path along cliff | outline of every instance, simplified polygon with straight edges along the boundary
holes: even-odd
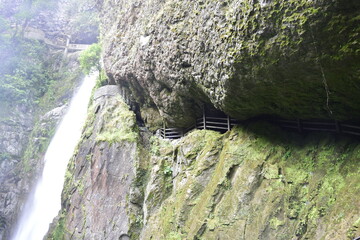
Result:
[[[63,192],[62,211],[49,234],[48,239],[265,239],[352,239],[360,235],[359,169],[359,139],[325,133],[289,133],[265,122],[248,122],[222,134],[207,130],[196,130],[177,141],[161,140],[136,124],[136,118],[115,90],[115,94],[98,94],[89,110],[89,118],[77,151],[66,175],[67,183]],[[360,120],[359,89],[359,70],[360,2],[355,0],[286,1],[282,0],[174,1],[152,0],[106,1],[99,0],[104,67],[110,84],[120,87],[127,95],[138,117],[151,130],[163,127],[163,119],[169,127],[190,127],[202,113],[202,107],[205,103],[241,121],[261,114],[293,119]]]
[[[359,82],[359,73],[358,68],[360,60],[359,43],[360,26],[359,22],[360,2],[355,0],[309,1],[263,0],[191,1],[132,0],[128,1],[98,1],[101,8],[101,30],[104,48],[104,67],[112,82],[117,83],[131,90],[134,100],[139,103],[142,116],[151,125],[158,124],[157,119],[164,118],[171,127],[187,127],[193,124],[196,118],[201,116],[204,102],[212,105],[234,118],[241,120],[260,115],[275,115],[280,117],[305,119],[320,118],[343,120],[359,120],[360,107],[358,98]]]
[[[195,130],[179,140],[164,140],[137,126],[135,115],[123,101],[118,86],[109,86],[98,89],[89,110],[89,116],[77,151],[69,166],[62,198],[62,210],[47,239],[203,239],[351,239],[360,234],[360,203],[358,198],[360,182],[358,163],[360,156],[359,141],[351,138],[323,133],[300,134],[286,132],[266,122],[259,122],[237,127],[224,134],[208,130]]]

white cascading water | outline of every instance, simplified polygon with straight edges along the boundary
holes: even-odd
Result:
[[[75,148],[80,138],[82,128],[86,118],[88,104],[94,84],[98,73],[93,73],[86,77],[71,102],[67,112],[60,123],[53,138],[50,143],[45,155],[45,161],[42,175],[39,179],[33,193],[29,198],[25,206],[13,238],[13,240],[39,240],[43,239],[48,230],[50,224],[57,215],[61,207],[61,194],[63,187],[66,169],[69,160],[72,156]]]

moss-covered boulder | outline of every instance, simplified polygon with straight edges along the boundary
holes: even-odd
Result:
[[[69,164],[62,196],[62,209],[46,239],[144,239],[174,240],[191,239],[205,240],[220,239],[284,239],[352,239],[360,235],[360,174],[359,170],[360,148],[359,140],[325,133],[314,133],[303,135],[284,131],[268,123],[258,122],[236,127],[224,134],[208,130],[196,130],[177,140],[162,139],[136,126],[135,115],[117,94],[113,95],[100,89],[94,94],[96,98],[89,109],[88,119],[78,148]],[[102,87],[117,90],[117,86]]]
[[[299,1],[277,0],[211,1],[172,1],[153,0],[139,1],[134,0],[126,1],[119,0],[115,3],[111,1],[102,1],[102,36],[104,44],[104,57],[105,67],[110,79],[130,89],[136,102],[146,108],[153,108],[172,125],[189,126],[197,115],[201,113],[201,104],[205,102],[211,104],[238,119],[244,119],[258,115],[268,114],[291,118],[328,118],[344,120],[360,118],[360,101],[358,96],[360,77],[359,69],[360,57],[359,47],[360,21],[359,15],[360,3],[355,0],[347,1],[341,0]]]
[[[152,168],[158,171],[151,171],[145,194],[144,208],[144,226],[139,239],[222,239],[226,240],[239,239],[353,239],[360,235],[359,224],[360,220],[359,209],[360,179],[358,166],[360,149],[358,142],[352,139],[316,134],[301,136],[285,133],[267,124],[257,123],[247,128],[239,127],[223,135],[215,132],[204,130],[193,132],[178,142],[173,142],[171,149],[166,143],[158,144],[160,156],[153,158]],[[172,182],[160,181],[167,178],[167,172],[163,160],[172,172]],[[150,181],[155,178],[159,181]]]

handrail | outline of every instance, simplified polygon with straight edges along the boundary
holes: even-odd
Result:
[[[282,119],[278,119],[271,119],[271,123],[272,122],[278,125],[283,128],[295,130],[299,132],[308,131],[320,131],[327,132],[348,134],[358,136],[360,136],[360,124],[345,122],[340,122],[333,120],[303,120],[299,119],[295,120]],[[219,117],[207,116],[205,115],[201,118],[197,118],[195,124],[185,129],[177,128],[160,128],[161,137],[171,139],[176,139],[180,138],[190,131],[194,129],[208,129],[222,132],[222,133],[229,130],[233,127],[238,124],[237,120],[229,117],[225,118]]]
[[[46,44],[55,48],[63,49],[67,49],[71,51],[80,51],[85,50],[91,45],[87,44],[79,44],[71,43],[61,44],[57,43],[50,39],[46,37],[46,36],[45,32],[39,29],[28,27],[25,31],[24,37],[28,39],[38,40],[42,41]]]
[[[207,129],[214,130],[222,132],[230,130],[233,127],[238,123],[236,119],[230,118],[229,116],[223,117],[210,116],[206,116],[205,111],[204,114],[202,118],[197,118],[195,124],[185,129],[177,128],[165,128],[165,127],[160,129],[160,133],[161,137],[169,139],[175,139],[183,137],[184,135],[192,130],[197,129]]]
[[[272,119],[273,122],[278,124],[280,127],[287,128],[296,129],[300,132],[304,130],[311,131],[324,131],[331,132],[344,133],[353,135],[360,136],[360,125],[356,124],[340,122],[333,120],[334,121],[328,120],[329,121],[321,120],[318,121],[314,120],[296,120],[276,119]]]
[[[277,118],[267,118],[267,119],[283,128],[295,130],[299,132],[310,131],[322,131],[340,133],[344,133],[353,135],[360,136],[360,124],[354,123],[354,124],[347,122],[341,122],[334,120],[311,120],[293,119],[293,120]],[[168,128],[161,128],[160,133],[163,138],[167,138],[172,139],[180,138],[190,131],[194,129],[209,129],[217,131],[224,133],[239,123],[239,121],[229,116],[224,113],[219,111],[215,114],[213,110],[207,113],[205,104],[203,108],[203,113],[202,117],[196,119],[195,123],[191,126],[185,129],[172,127]]]

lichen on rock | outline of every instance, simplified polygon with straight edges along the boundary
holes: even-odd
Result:
[[[360,5],[355,1],[285,1],[281,0],[263,1],[226,1],[222,2],[210,1],[163,1],[150,0],[141,2],[135,1],[118,1],[116,4],[106,0],[102,5],[102,34],[104,41],[104,57],[105,69],[111,80],[129,88],[141,107],[152,106],[172,126],[189,127],[201,112],[201,103],[211,104],[235,118],[244,119],[259,115],[274,115],[289,118],[328,118],[342,120],[359,119],[358,83],[360,78],[358,68],[360,58],[358,37],[360,33],[358,16]]]
[[[337,140],[325,135],[311,135],[304,137],[289,134],[268,125],[259,124],[251,126],[247,129],[239,127],[224,135],[205,130],[195,131],[173,145],[174,150],[166,155],[172,156],[172,168],[176,169],[180,163],[182,169],[173,176],[172,187],[167,198],[157,198],[158,202],[145,198],[144,206],[151,214],[145,215],[145,224],[139,239],[169,239],[176,235],[180,239],[294,239],[302,238],[315,239],[342,238],[348,234],[348,240],[359,234],[356,224],[360,204],[357,199],[359,182],[357,163],[359,150],[359,145],[350,139],[342,138]],[[160,179],[164,172],[152,170],[150,179]],[[158,189],[166,190],[161,183],[156,186],[148,188],[146,194],[154,194],[150,191]],[[188,153],[188,143],[195,153]],[[153,169],[160,164],[158,160]]]

